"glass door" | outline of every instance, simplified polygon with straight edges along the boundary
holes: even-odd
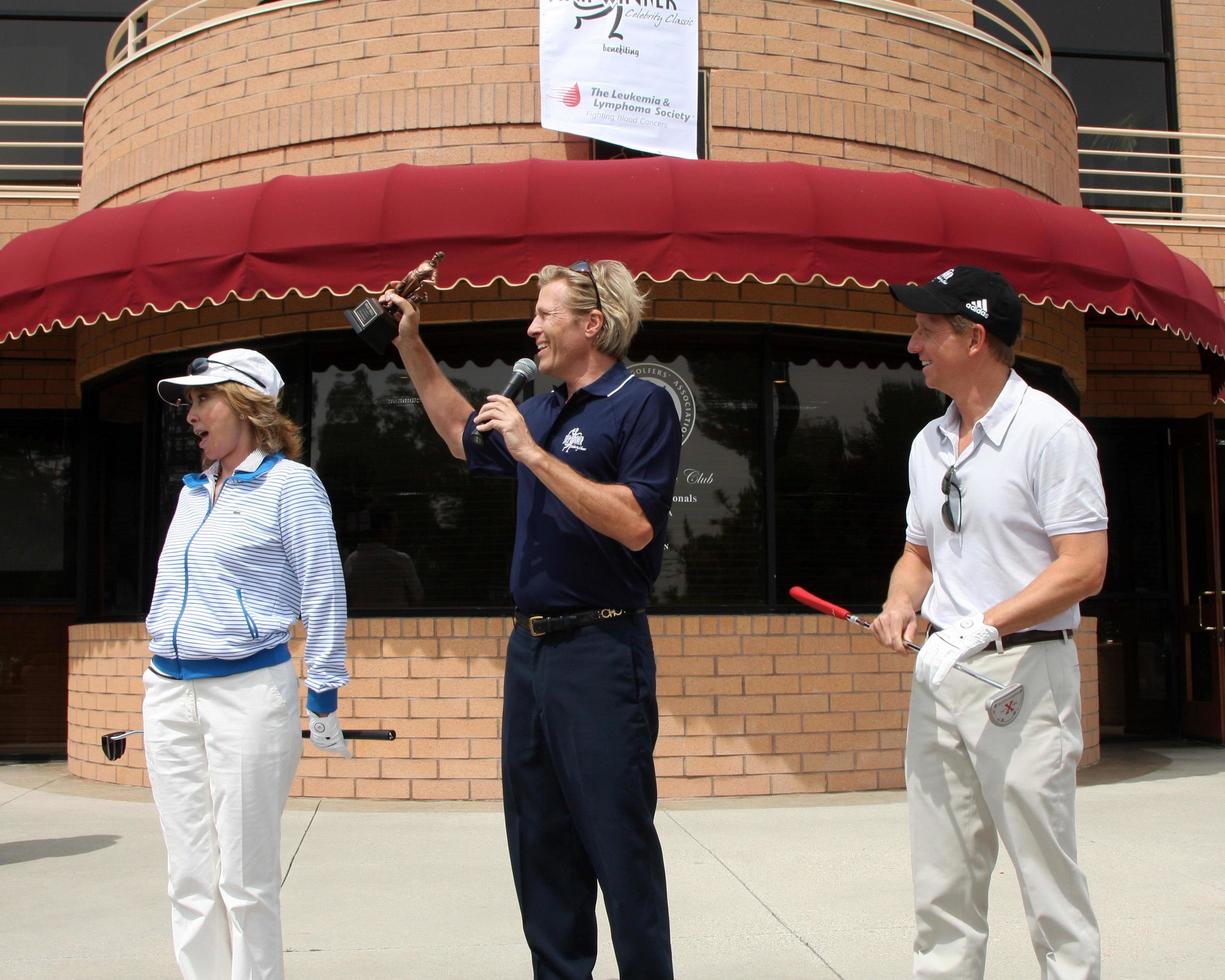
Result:
[[[1173,432],[1178,491],[1181,570],[1183,680],[1182,689],[1182,735],[1221,742],[1225,736],[1225,699],[1223,693],[1225,650],[1225,617],[1222,613],[1222,596],[1220,547],[1222,522],[1220,486],[1225,454],[1219,452],[1213,416],[1206,415],[1177,426]]]

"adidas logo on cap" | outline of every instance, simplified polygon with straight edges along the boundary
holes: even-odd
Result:
[[[1022,323],[1022,308],[1018,295],[1004,277],[997,273],[974,266],[957,266],[942,272],[925,285],[889,283],[890,293],[903,305],[917,313],[947,316],[961,315],[976,321],[1006,345],[1012,345],[1020,334]]]

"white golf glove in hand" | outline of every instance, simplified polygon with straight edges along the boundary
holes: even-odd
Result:
[[[340,723],[335,712],[325,716],[320,716],[308,711],[310,739],[314,745],[326,751],[338,754],[346,758],[351,757],[351,753],[344,738]]]
[[[914,675],[919,682],[926,683],[933,690],[939,686],[956,663],[966,660],[993,644],[997,650],[1002,650],[999,633],[996,628],[983,622],[982,613],[964,618],[954,625],[930,635],[919,650],[915,666]]]

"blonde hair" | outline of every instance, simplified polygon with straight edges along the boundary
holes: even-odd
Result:
[[[253,427],[258,448],[268,454],[281,453],[289,459],[297,459],[302,454],[302,438],[299,426],[279,409],[277,399],[238,382],[225,381],[206,388],[219,394],[234,412]]]
[[[1015,362],[1015,352],[1012,346],[1006,343],[984,327],[985,336],[988,348],[996,359],[1005,366],[1011,368]],[[948,317],[951,327],[956,334],[962,335],[972,329],[974,325],[983,326],[960,315],[953,315]],[[1021,338],[1021,331],[1018,331],[1017,340]]]
[[[603,325],[595,341],[596,349],[617,359],[624,358],[641,324],[642,316],[648,295],[638,288],[632,275],[623,263],[615,260],[601,260],[588,263],[598,289],[599,305],[596,300],[597,292],[587,274],[565,266],[547,265],[540,270],[538,275],[540,288],[563,279],[567,284],[568,305],[577,313],[586,313],[598,309],[603,312]]]

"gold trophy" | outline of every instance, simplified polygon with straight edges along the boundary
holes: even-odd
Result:
[[[398,316],[393,316],[388,307],[381,304],[373,297],[368,297],[355,307],[344,311],[347,320],[357,334],[377,352],[383,353],[398,334]],[[445,256],[444,252],[438,251],[428,260],[422,263],[397,284],[389,285],[388,289],[418,305],[427,301],[426,285],[433,282],[437,266]]]

